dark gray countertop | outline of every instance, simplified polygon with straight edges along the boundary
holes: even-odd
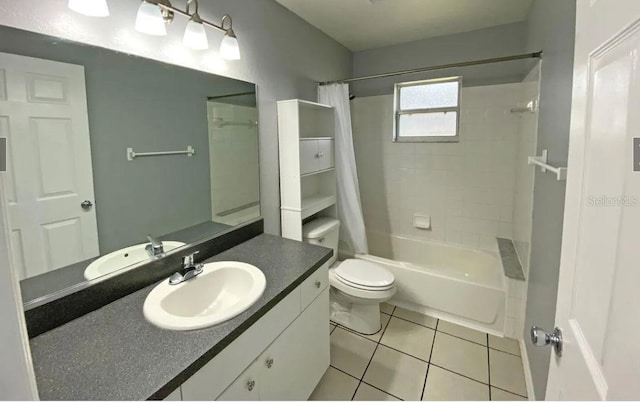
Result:
[[[332,250],[270,235],[263,234],[215,256],[207,261],[235,260],[252,264],[260,268],[266,276],[267,286],[261,298],[248,310],[231,320],[207,329],[186,332],[162,330],[145,321],[142,310],[144,300],[155,284],[127,296],[31,340],[31,350],[40,399],[45,400],[136,400],[165,397],[216,355],[330,258]]]

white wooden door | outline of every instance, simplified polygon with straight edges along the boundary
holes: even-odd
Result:
[[[640,398],[640,273],[638,254],[640,235],[640,172],[633,172],[633,137],[640,137],[640,0],[578,0],[577,5],[576,41],[569,162],[556,324],[564,332],[564,350],[560,358],[555,353],[551,359],[546,400],[619,400]]]
[[[8,211],[13,264],[21,279],[39,274],[98,255],[98,240],[95,207],[87,209],[80,207],[85,199],[95,204],[91,159],[84,68],[80,66],[9,54],[0,53],[0,136],[8,138],[8,170],[3,176]]]

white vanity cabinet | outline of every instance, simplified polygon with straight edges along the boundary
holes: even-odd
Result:
[[[306,400],[310,395],[329,365],[329,305],[328,264],[325,264],[288,295],[181,386],[182,400]]]

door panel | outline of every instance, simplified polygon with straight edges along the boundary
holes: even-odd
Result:
[[[335,163],[334,158],[334,140],[318,140],[318,149],[321,156],[319,159],[319,170],[323,170],[333,168]]]
[[[300,140],[300,174],[305,174],[313,172],[318,170],[318,140]]]
[[[326,318],[329,313],[329,290],[325,289],[309,306],[267,349],[256,361],[257,365],[262,365],[260,376],[260,400],[307,400],[329,365],[329,322]],[[270,358],[273,362],[270,368],[268,364]]]
[[[99,255],[95,209],[83,210],[80,204],[85,200],[94,201],[94,193],[84,71],[84,67],[9,54],[0,53],[0,66],[4,99],[0,98],[0,135],[8,137],[8,172],[2,173],[8,208],[14,264],[19,264],[22,278],[52,270]]]
[[[640,135],[640,70],[638,63],[640,56],[640,1],[614,0],[605,1],[579,0],[577,4],[576,39],[569,161],[556,323],[564,332],[564,349],[561,356],[551,358],[546,400],[589,400],[640,399],[640,348],[635,335],[640,331],[640,325],[635,317],[640,316],[640,272],[637,268],[637,240],[640,235],[640,173],[633,171],[633,138]]]

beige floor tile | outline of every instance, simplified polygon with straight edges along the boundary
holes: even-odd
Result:
[[[351,399],[360,381],[332,367],[329,367],[310,397],[309,400],[334,400],[338,401],[343,400],[351,400]]]
[[[397,307],[394,313],[394,316],[416,323],[422,325],[435,329],[438,320],[436,318],[405,309],[403,308]]]
[[[438,324],[438,331],[444,332],[450,335],[456,336],[467,340],[481,344],[487,346],[487,334],[442,320]]]
[[[515,339],[499,337],[493,335],[489,335],[489,347],[520,356],[520,351],[519,342]]]
[[[488,361],[487,348],[477,344],[439,332],[437,331],[431,359],[432,363],[484,383],[488,383]]]
[[[358,388],[356,392],[355,396],[353,400],[362,401],[399,401],[399,399],[395,397],[377,389],[363,382],[362,382]]]
[[[339,327],[333,331],[330,337],[331,342],[330,351],[331,365],[357,378],[361,378],[376,347],[376,343],[343,329]]]
[[[520,357],[509,354],[503,352],[490,349],[490,360],[491,384],[502,389],[519,395],[526,396],[527,394],[522,362]]]
[[[495,401],[517,401],[526,400],[528,399],[521,396],[493,387],[491,387],[491,399]]]
[[[398,352],[383,345],[379,345],[369,366],[362,380],[390,394],[405,400],[417,400],[420,398],[427,370],[427,363],[421,361],[408,355]]]
[[[380,306],[380,311],[383,313],[391,315],[393,312],[395,306],[391,305],[387,303],[381,303]]]
[[[428,372],[426,384],[422,400],[489,400],[489,386],[451,372],[447,371],[435,366],[431,365]]]
[[[392,317],[388,325],[380,342],[385,345],[424,360],[428,361],[430,357],[435,331],[426,327],[394,317]]]

